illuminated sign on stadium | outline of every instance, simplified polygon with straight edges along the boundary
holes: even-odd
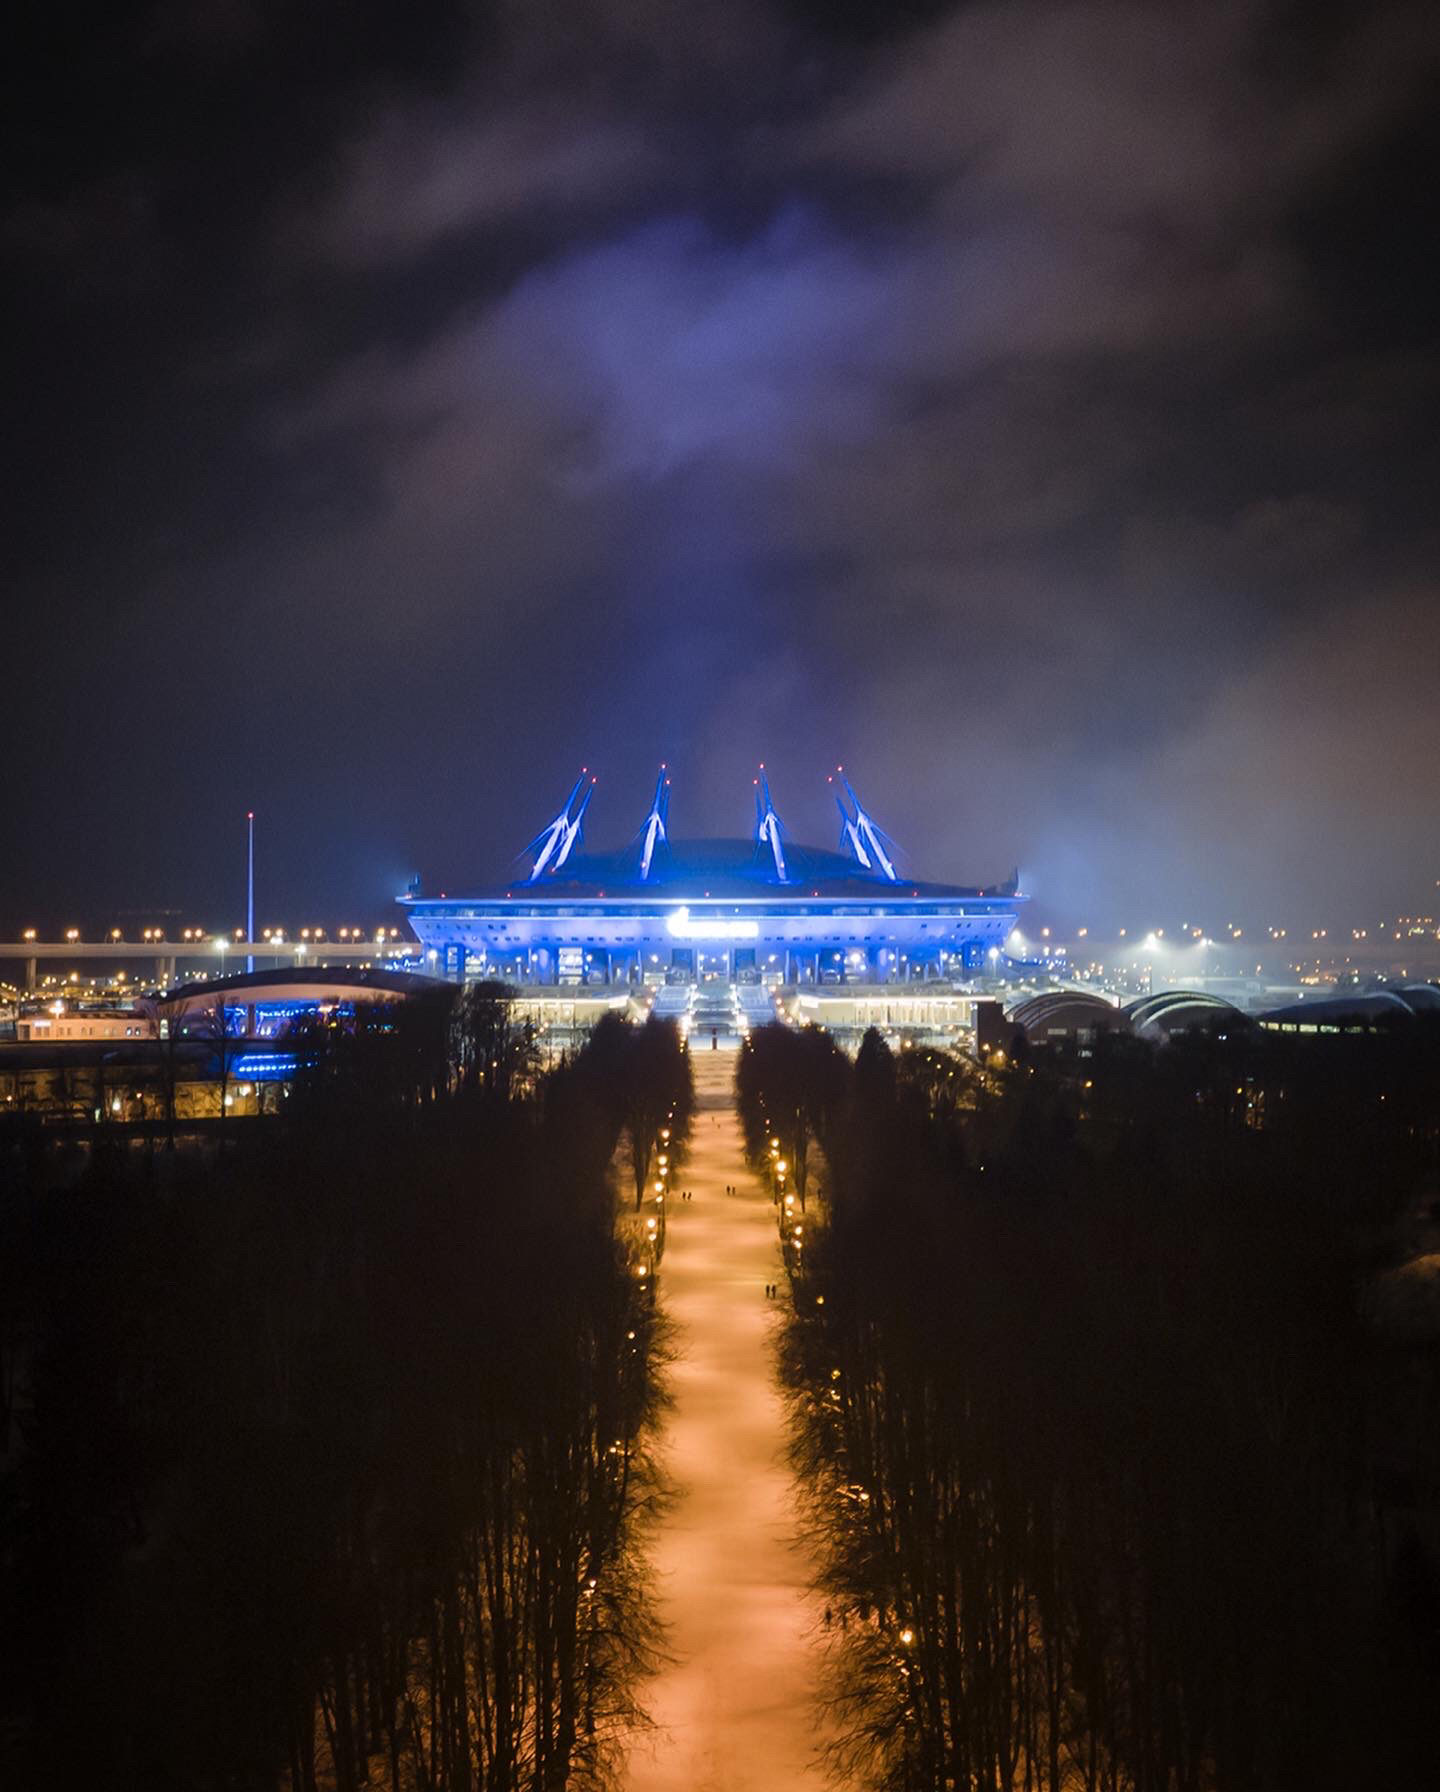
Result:
[[[759,938],[759,923],[753,920],[691,920],[689,908],[682,906],[671,913],[666,920],[667,931],[673,938],[700,941],[710,941]]]

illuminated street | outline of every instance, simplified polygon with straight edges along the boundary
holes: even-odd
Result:
[[[697,1046],[694,1055],[698,1103],[693,1154],[676,1183],[693,1191],[693,1201],[673,1200],[662,1280],[665,1304],[677,1327],[680,1357],[671,1374],[675,1405],[667,1430],[667,1466],[681,1492],[654,1549],[662,1617],[674,1663],[641,1696],[662,1730],[654,1744],[637,1746],[629,1774],[630,1791],[757,1792],[822,1782],[811,1762],[816,1740],[811,1714],[818,1661],[809,1639],[817,1620],[802,1594],[808,1566],[787,1540],[794,1523],[793,1489],[783,1464],[784,1416],[772,1379],[766,1282],[780,1275],[771,1202],[743,1165],[739,1125],[730,1100],[735,1054]],[[726,1197],[725,1185],[739,1186],[739,1197]]]

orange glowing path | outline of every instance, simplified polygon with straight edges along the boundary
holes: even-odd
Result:
[[[675,1404],[666,1430],[666,1463],[681,1496],[661,1527],[653,1554],[669,1649],[675,1660],[641,1694],[660,1729],[655,1741],[636,1744],[628,1771],[628,1792],[772,1792],[824,1784],[815,1765],[816,1614],[804,1593],[808,1564],[790,1540],[797,1525],[792,1483],[783,1463],[784,1419],[773,1377],[769,1334],[778,1307],[764,1298],[764,1285],[781,1275],[771,1200],[745,1167],[731,1089],[736,1054],[697,1044],[694,1054],[698,1104],[693,1149],[671,1198],[660,1293],[676,1327],[679,1358],[670,1375]]]

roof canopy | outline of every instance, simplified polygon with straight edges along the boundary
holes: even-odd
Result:
[[[526,899],[579,900],[651,893],[686,900],[745,898],[782,892],[796,900],[811,896],[859,899],[950,898],[983,896],[1014,897],[1014,882],[980,889],[906,880],[892,882],[841,853],[787,841],[784,848],[786,875],[781,881],[772,851],[752,839],[663,840],[655,844],[646,875],[641,874],[640,857],[632,846],[615,852],[572,852],[559,872],[537,881],[528,876],[480,896],[524,895]]]

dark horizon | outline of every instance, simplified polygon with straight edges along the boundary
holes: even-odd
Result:
[[[12,306],[7,641],[0,933],[166,908],[218,924],[237,911],[248,808],[260,815],[262,907],[278,922],[378,916],[417,871],[432,890],[492,880],[550,816],[584,760],[601,774],[589,838],[612,847],[640,826],[657,762],[670,761],[681,833],[743,830],[758,759],[797,840],[834,842],[825,772],[841,759],[918,876],[984,884],[1019,865],[1039,909],[1096,927],[1200,920],[1346,925],[1434,908],[1440,834],[1434,318],[1426,247],[1440,124],[1430,99],[1440,28],[1421,6],[911,4],[887,9],[731,0],[682,25],[666,7],[444,8],[420,21],[375,3],[325,15],[241,0],[223,6],[125,5],[88,27],[30,8],[14,33],[1,253]]]

